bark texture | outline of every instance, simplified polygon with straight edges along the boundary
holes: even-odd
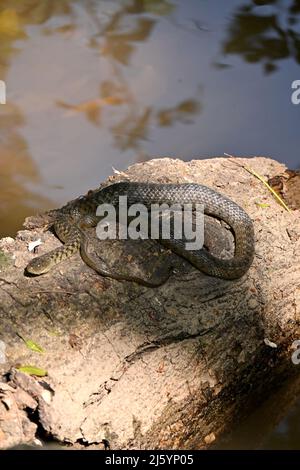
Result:
[[[248,165],[267,179],[284,172],[285,166],[268,158],[257,157],[252,159],[231,159],[219,158],[186,162],[169,158],[157,159],[131,166],[125,173],[110,178],[109,183],[127,178],[134,181],[171,182],[193,182],[207,185],[230,197],[246,210],[254,222],[256,242],[255,259],[247,275],[236,281],[226,281],[206,276],[175,255],[160,249],[148,242],[144,245],[103,245],[106,253],[117,252],[116,261],[122,266],[140,269],[134,255],[142,254],[148,265],[172,259],[178,267],[163,287],[149,288],[130,282],[103,278],[86,266],[78,255],[62,263],[46,275],[33,278],[24,276],[24,268],[33,255],[27,250],[28,242],[41,238],[43,242],[39,255],[61,244],[52,233],[42,231],[43,218],[34,217],[26,221],[27,230],[20,231],[15,239],[5,238],[0,241],[0,347],[0,448],[32,442],[39,436],[47,436],[64,443],[109,446],[113,449],[152,448],[196,449],[211,446],[239,419],[249,412],[287,378],[299,370],[291,361],[294,339],[300,339],[300,220],[298,212],[289,213],[279,205],[263,184],[240,165]],[[43,377],[30,376],[19,371],[18,366],[30,365],[45,369],[48,374]],[[28,339],[41,346],[45,352],[39,353],[28,347]]]

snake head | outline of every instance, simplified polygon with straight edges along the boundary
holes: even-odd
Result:
[[[28,264],[25,269],[26,273],[33,275],[40,275],[45,273],[49,271],[51,267],[50,263],[49,262],[49,257],[47,253],[46,255],[40,256],[37,257],[32,259]]]

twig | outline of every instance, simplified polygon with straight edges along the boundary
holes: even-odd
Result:
[[[274,196],[283,207],[290,213],[293,213],[278,194],[268,183],[265,179],[254,170],[250,167],[246,165],[244,165],[233,160],[231,160],[232,162],[241,167],[260,180],[268,189]],[[233,159],[237,158],[233,156],[224,152],[224,155],[232,158]]]

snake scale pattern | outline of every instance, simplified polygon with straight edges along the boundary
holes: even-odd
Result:
[[[119,196],[127,196],[128,204],[142,203],[149,208],[151,204],[159,204],[166,203],[170,205],[175,204],[203,204],[205,214],[226,222],[232,230],[235,238],[235,249],[234,256],[229,259],[222,259],[214,256],[204,248],[197,250],[186,250],[182,240],[158,240],[177,254],[184,258],[201,271],[209,275],[229,280],[242,277],[248,270],[252,263],[254,255],[254,232],[252,220],[243,209],[227,197],[206,186],[192,183],[176,184],[147,183],[133,182],[119,182],[89,193],[76,200],[69,203],[59,210],[53,224],[54,231],[64,245],[50,252],[32,259],[26,267],[27,273],[38,275],[46,273],[56,265],[80,250],[83,260],[97,271],[104,275],[116,277],[92,261],[86,250],[87,241],[84,231],[85,227],[96,226],[99,219],[95,216],[98,205],[108,203],[118,207]]]

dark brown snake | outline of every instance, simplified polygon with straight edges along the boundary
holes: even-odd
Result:
[[[99,220],[96,216],[96,209],[101,204],[108,203],[118,207],[119,196],[127,196],[128,206],[139,202],[149,208],[153,204],[161,204],[166,203],[170,205],[177,204],[203,204],[205,214],[226,222],[232,229],[235,240],[235,252],[233,257],[229,259],[223,259],[215,257],[204,248],[197,250],[186,250],[182,240],[159,240],[159,242],[187,260],[198,269],[206,274],[224,279],[237,279],[244,275],[252,264],[254,253],[254,232],[252,220],[243,209],[227,197],[206,186],[195,184],[165,184],[130,182],[120,182],[95,191],[68,204],[59,210],[53,225],[56,234],[65,245],[41,256],[32,259],[26,267],[26,271],[31,274],[38,275],[48,272],[51,268],[80,250],[82,257],[86,263],[102,275],[118,278],[117,274],[112,273],[103,265],[98,264],[87,251],[87,239],[83,229],[89,226],[95,226]],[[125,278],[132,280],[129,276]]]

